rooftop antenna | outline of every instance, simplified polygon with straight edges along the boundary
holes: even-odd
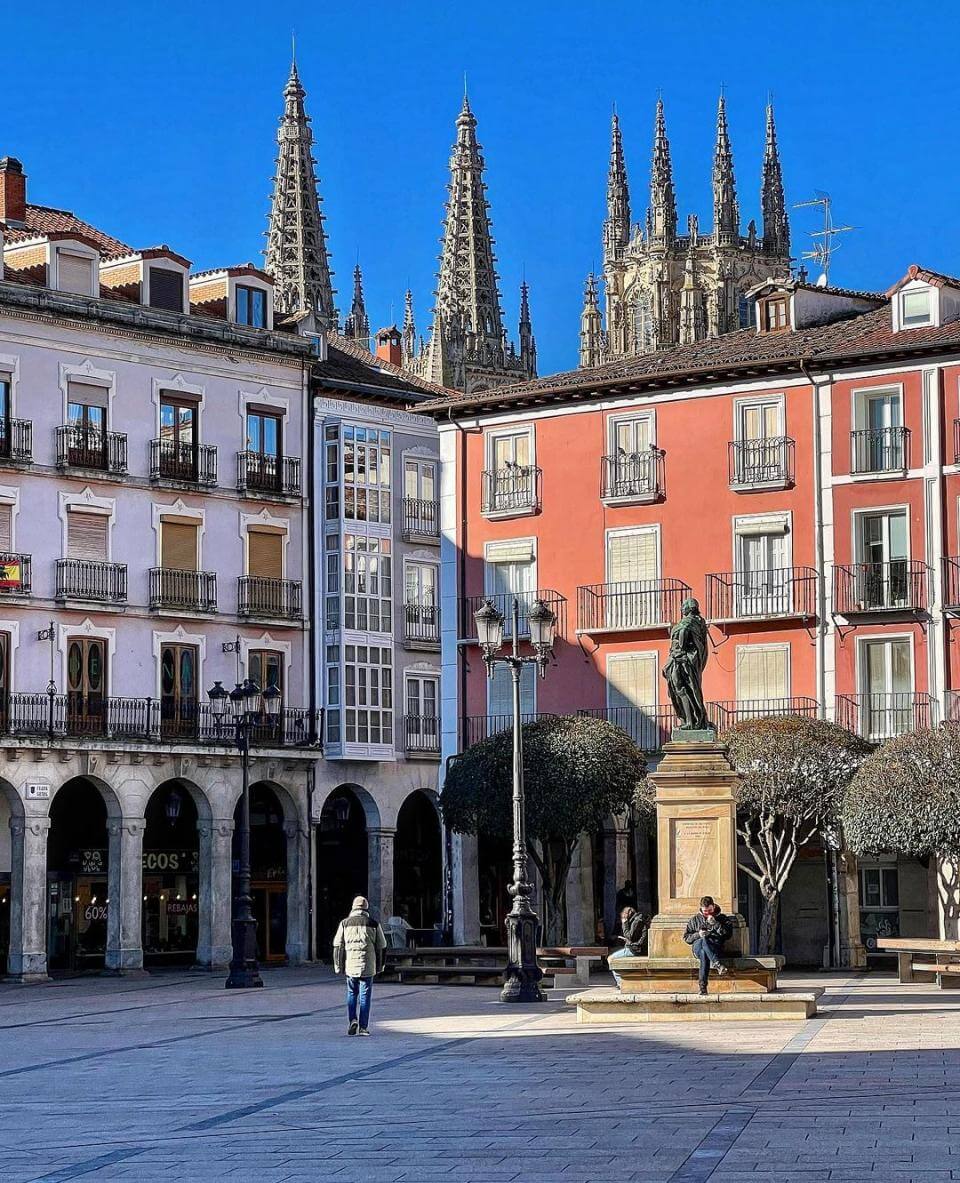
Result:
[[[814,241],[812,249],[801,254],[801,258],[812,260],[822,268],[821,273],[815,282],[817,286],[823,287],[829,285],[829,272],[833,254],[842,244],[837,241],[837,236],[857,228],[849,225],[834,226],[833,222],[830,195],[823,191],[815,190],[815,198],[795,204],[794,208],[821,206],[823,213],[823,230],[809,232]]]

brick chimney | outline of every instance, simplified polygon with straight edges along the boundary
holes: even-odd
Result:
[[[376,356],[399,367],[402,367],[402,340],[401,333],[395,324],[389,327],[379,330],[376,334]]]
[[[26,176],[21,162],[13,157],[0,158],[0,220],[16,223],[24,223],[26,216]]]

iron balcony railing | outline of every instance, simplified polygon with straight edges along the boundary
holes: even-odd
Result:
[[[652,446],[647,450],[635,453],[620,452],[614,455],[604,455],[601,459],[601,496],[604,500],[643,501],[659,500],[664,494],[664,451]]]
[[[242,492],[248,491],[299,495],[301,488],[301,462],[299,457],[280,456],[250,451],[237,452],[238,490]]]
[[[730,441],[728,448],[729,481],[732,488],[747,489],[766,486],[787,486],[794,482],[794,467],[795,441],[788,437],[774,437],[762,439],[749,439]]]
[[[781,698],[758,700],[734,700],[718,701],[707,704],[708,714],[719,732],[725,731],[744,720],[769,717],[798,716],[808,718],[817,718],[819,713],[817,698],[798,696]]]
[[[440,645],[440,609],[436,605],[412,603],[405,603],[404,608],[404,638],[406,642],[433,645]]]
[[[32,558],[31,554],[0,553],[0,595],[29,595],[32,591]]]
[[[30,463],[33,457],[32,446],[32,421],[0,418],[0,459],[18,463]]]
[[[408,715],[404,715],[403,722],[404,748],[407,753],[419,753],[438,756],[440,752],[440,719],[434,715]]]
[[[725,573],[714,573],[706,575],[706,618],[713,622],[782,617],[813,618],[817,610],[817,571],[812,567],[792,567]]]
[[[556,591],[548,588],[534,591],[471,596],[464,601],[463,627],[465,639],[476,640],[476,626],[474,616],[485,601],[490,601],[504,618],[504,639],[511,639],[513,630],[513,603],[516,598],[519,608],[519,626],[518,639],[528,638],[530,633],[527,615],[535,601],[542,600],[557,618],[556,635],[558,641],[566,632],[566,598]]]
[[[504,514],[531,512],[540,508],[541,468],[530,465],[507,464],[503,467],[482,472],[482,514]]]
[[[680,723],[671,709],[662,710],[656,706],[619,706],[613,707],[580,709],[578,715],[605,719],[625,732],[641,750],[651,753],[659,751],[670,738],[672,729]]]
[[[928,603],[929,569],[922,561],[899,560],[834,566],[834,612],[844,615],[883,610],[924,611]]]
[[[945,694],[945,721],[950,722],[960,722],[960,690],[948,690]]]
[[[150,571],[150,607],[154,609],[163,608],[172,608],[203,612],[215,612],[217,608],[217,573],[153,567]]]
[[[678,579],[654,579],[579,586],[578,591],[578,631],[585,632],[614,631],[629,631],[664,627],[680,618],[682,602],[693,594],[690,586]]]
[[[241,576],[238,581],[238,610],[240,615],[286,619],[299,619],[302,615],[302,585],[300,581],[249,576]]]
[[[430,540],[439,539],[439,501],[435,500],[405,497],[402,506],[402,532],[404,539],[408,541],[414,538],[421,538]]]
[[[960,418],[953,420],[953,445],[954,463],[960,464]]]
[[[513,722],[512,714],[498,714],[462,717],[460,721],[460,746],[462,751],[474,744],[501,732],[512,730]],[[521,724],[525,724],[556,717],[553,713],[523,712],[521,716]]]
[[[960,609],[960,558],[947,556],[943,558],[943,599],[944,607],[951,609]]]
[[[36,692],[0,696],[0,734],[18,737],[32,736],[53,738],[93,736],[124,741],[207,743],[230,747],[235,745],[235,728],[229,720],[218,723],[208,703],[187,699],[126,698],[79,693],[55,694]],[[317,713],[301,708],[282,708],[277,721],[254,723],[250,733],[250,744],[256,747],[294,747],[315,743],[319,734]]]
[[[124,474],[128,471],[127,436],[123,433],[101,431],[95,428],[72,425],[62,425],[56,429],[57,466],[64,467],[82,468],[108,472],[112,474]]]
[[[889,427],[875,430],[856,430],[851,433],[851,469],[854,474],[878,473],[905,470],[909,467],[910,431],[904,427]]]
[[[73,599],[108,602],[124,602],[127,597],[127,568],[124,564],[75,559],[60,559],[56,565],[56,598],[61,599]]]
[[[888,692],[853,695],[838,695],[836,701],[836,717],[838,723],[872,742],[879,742],[894,736],[936,725],[936,705],[930,694],[913,692]]]
[[[211,445],[200,445],[163,438],[151,439],[151,462],[150,466],[151,480],[169,480],[206,486],[215,485],[217,480],[217,448]]]

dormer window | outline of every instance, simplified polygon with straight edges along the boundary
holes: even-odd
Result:
[[[773,295],[761,300],[759,304],[760,322],[760,331],[765,333],[785,331],[789,327],[788,316],[788,297],[784,295]]]
[[[933,324],[932,293],[930,288],[905,291],[901,293],[900,298],[901,327],[905,329]]]
[[[236,320],[238,324],[259,328],[267,328],[267,293],[262,289],[237,284],[236,291]]]
[[[57,289],[61,291],[89,296],[94,295],[94,260],[91,256],[59,248],[57,252]]]
[[[151,265],[148,270],[148,306],[179,313],[184,312],[184,276],[181,271]]]

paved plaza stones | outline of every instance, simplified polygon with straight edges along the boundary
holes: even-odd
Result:
[[[531,1008],[504,1007],[489,988],[381,985],[375,991],[372,1040],[346,1039],[342,984],[325,968],[267,972],[262,992],[225,992],[218,977],[185,973],[138,979],[76,979],[32,987],[0,986],[0,1178],[5,1182],[129,1179],[148,1182],[222,1179],[271,1183],[323,1180],[638,1180],[668,1183],[877,1183],[960,1179],[960,998],[923,985],[898,986],[889,975],[787,977],[784,984],[797,989],[826,986],[818,1018],[803,1023],[598,1025],[584,1029],[558,998]]]

